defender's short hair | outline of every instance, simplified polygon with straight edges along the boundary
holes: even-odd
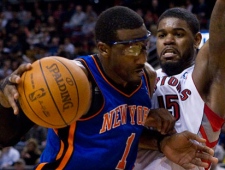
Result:
[[[116,31],[122,29],[135,29],[141,27],[144,23],[144,22],[141,16],[131,9],[127,7],[121,6],[114,6],[104,11],[99,15],[95,28],[95,37],[96,41],[101,41],[105,43],[108,43],[114,41],[118,41]]]
[[[200,31],[200,25],[199,21],[195,15],[187,10],[186,9],[177,7],[178,8],[172,8],[167,10],[159,17],[157,25],[158,27],[158,25],[162,19],[170,17],[176,18],[186,21],[187,25],[188,23],[189,28],[192,32],[194,35]]]

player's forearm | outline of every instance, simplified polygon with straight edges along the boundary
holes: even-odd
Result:
[[[15,145],[26,132],[33,126],[33,122],[32,122],[21,112],[22,113],[18,115],[14,115],[13,110],[12,108],[5,108],[0,105],[0,148],[2,147]]]
[[[210,37],[209,41],[210,45],[210,53],[214,55],[217,54],[223,55],[224,51],[225,40],[224,36],[220,36],[225,34],[225,0],[217,0],[214,7],[210,20],[210,29],[209,27],[210,33]],[[211,48],[212,47],[214,48]]]
[[[160,133],[154,130],[144,129],[139,141],[139,148],[143,149],[158,150],[158,144],[157,142],[160,137],[161,136],[163,136]]]

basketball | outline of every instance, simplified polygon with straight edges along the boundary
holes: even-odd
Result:
[[[61,57],[53,56],[43,58],[32,63],[32,69],[23,73],[21,77],[21,81],[18,85],[19,99],[19,103],[21,108],[28,118],[36,124],[44,127],[51,128],[61,128],[69,125],[80,118],[87,110],[90,102],[90,95],[91,95],[89,82],[86,75],[80,67],[76,65],[74,61]]]

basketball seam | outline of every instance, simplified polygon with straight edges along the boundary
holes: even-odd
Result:
[[[68,125],[61,113],[59,108],[58,108],[57,104],[54,99],[52,93],[50,89],[47,81],[43,70],[42,68],[42,64],[40,59],[39,62],[39,63],[42,74],[47,87],[50,95],[55,106],[57,111],[58,111],[58,113],[65,124]]]
[[[56,58],[53,58],[58,61],[67,68],[67,69],[71,76],[76,87],[75,90],[76,88],[77,94],[77,108],[76,113],[73,119],[74,120],[69,121],[72,122],[73,122],[76,117],[77,114],[79,109],[79,103],[80,99],[79,101],[80,96],[78,90],[78,86],[74,78],[72,73],[68,67],[60,60]]]

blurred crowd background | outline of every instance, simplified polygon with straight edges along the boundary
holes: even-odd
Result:
[[[73,59],[82,55],[86,55],[96,53],[96,50],[93,32],[98,15],[104,10],[112,6],[119,5],[127,6],[135,10],[138,14],[142,16],[148,29],[152,32],[150,43],[151,48],[149,49],[148,62],[157,68],[158,64],[155,48],[156,36],[156,23],[159,16],[166,9],[179,6],[185,8],[195,14],[199,20],[203,31],[209,29],[210,15],[215,1],[209,0],[72,0],[0,0],[0,80],[9,75],[22,63],[33,62],[38,59],[49,56],[61,56],[66,58]],[[32,168],[38,161],[41,153],[45,146],[47,129],[36,125],[26,134],[16,146],[7,147],[0,150],[0,169],[15,169],[19,170]],[[221,133],[220,145],[216,153],[220,158],[220,162],[224,162],[225,134]]]

